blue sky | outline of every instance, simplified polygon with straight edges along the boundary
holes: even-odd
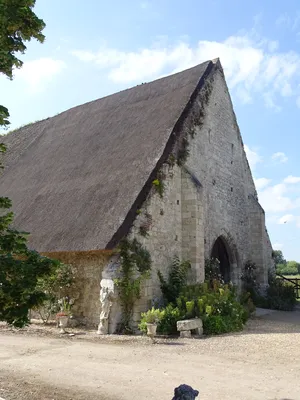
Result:
[[[208,59],[220,57],[232,97],[239,124],[259,194],[260,201],[266,212],[267,225],[274,248],[281,249],[287,259],[300,260],[300,160],[299,156],[300,74],[300,4],[298,0],[285,1],[280,0],[264,1],[212,0],[208,1],[194,0],[136,0],[107,2],[88,0],[84,3],[78,0],[37,0],[35,11],[47,24],[45,31],[46,41],[43,45],[33,42],[29,43],[22,70],[16,71],[14,82],[0,77],[1,93],[0,103],[5,105],[10,109],[12,128],[53,115],[71,107],[164,75],[187,68]]]

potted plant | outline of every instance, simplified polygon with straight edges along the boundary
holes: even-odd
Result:
[[[147,334],[152,340],[156,334],[157,329],[157,325],[161,317],[161,311],[152,307],[153,308],[149,310],[145,313],[142,313],[142,318],[145,323],[146,323],[147,329]]]
[[[67,296],[59,300],[60,310],[56,315],[58,322],[58,326],[60,329],[60,333],[66,333],[65,329],[68,325],[69,319],[71,315],[71,308],[73,304],[73,300]]]

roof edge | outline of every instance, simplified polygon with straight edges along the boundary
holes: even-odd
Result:
[[[152,187],[152,182],[156,177],[157,173],[168,158],[179,135],[180,131],[193,103],[204,84],[206,79],[214,69],[221,67],[222,68],[220,62],[209,61],[207,66],[190,97],[184,109],[177,120],[171,132],[163,152],[156,165],[150,174],[147,180],[127,214],[123,222],[106,245],[106,249],[113,249],[119,243],[121,239],[127,235],[136,217],[137,210],[141,208],[142,204],[144,203],[148,196]]]

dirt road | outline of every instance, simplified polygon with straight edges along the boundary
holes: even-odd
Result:
[[[103,400],[121,399],[126,400],[151,399],[168,400],[172,398],[174,388],[182,383],[189,384],[200,391],[200,400],[300,400],[300,313],[277,313],[251,321],[243,333],[203,339],[188,339],[160,340],[154,346],[145,338],[97,337],[93,335],[66,336],[60,337],[56,333],[45,336],[37,335],[34,331],[14,333],[0,329],[0,396],[7,400],[88,400],[92,399]]]

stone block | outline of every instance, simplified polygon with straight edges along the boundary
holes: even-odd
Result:
[[[183,338],[190,338],[192,337],[191,332],[192,331],[188,330],[186,331],[181,331],[180,333],[180,337]]]
[[[203,329],[203,324],[201,319],[199,318],[194,318],[196,319],[191,319],[187,320],[177,321],[177,330],[181,332],[182,331],[194,330]]]

